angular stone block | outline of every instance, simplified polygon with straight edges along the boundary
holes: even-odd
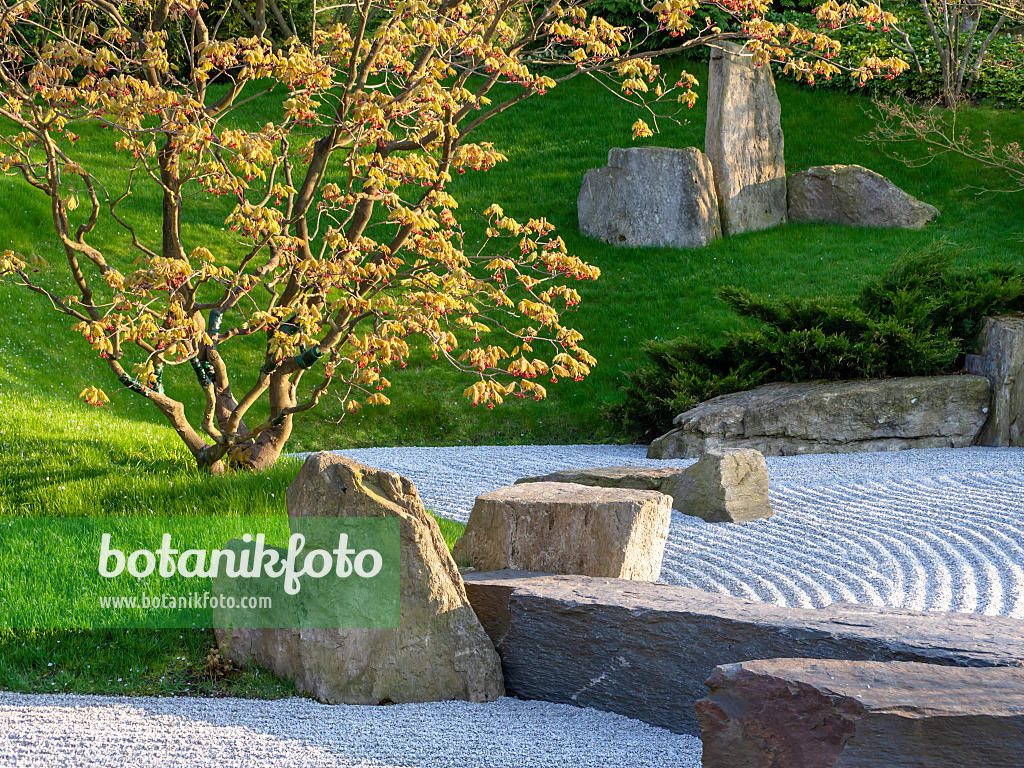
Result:
[[[286,493],[289,517],[329,516],[340,517],[397,517],[400,521],[400,626],[396,629],[216,629],[218,644],[234,662],[244,667],[252,661],[280,676],[294,681],[298,690],[327,703],[372,704],[454,700],[492,701],[504,694],[499,658],[467,599],[462,580],[435,519],[427,513],[411,481],[396,474],[370,468],[335,454],[323,452],[310,455]]]
[[[613,245],[691,248],[704,246],[721,236],[718,202],[715,196],[712,168],[706,156],[695,148],[674,149],[655,147],[610,149],[607,167],[586,171],[577,203],[580,232]]]
[[[980,355],[967,355],[966,366],[969,372],[987,377],[992,385],[993,395],[989,416],[976,443],[980,445],[994,447],[1024,447],[1024,316],[1004,316],[993,318],[984,318],[980,339]]]
[[[1017,768],[1024,765],[1024,670],[1017,667],[969,669],[914,663],[884,663],[797,659],[775,659],[718,666],[707,683],[712,692],[694,706],[701,726],[704,768],[995,768]]]
[[[858,165],[830,165],[813,167],[788,177],[788,220],[798,222],[822,222],[864,227],[885,228],[920,229],[939,215],[938,209],[908,194],[880,174]]]
[[[713,450],[706,453],[693,465],[685,470],[671,488],[675,508],[686,514],[696,516],[713,523],[724,522],[735,523],[767,518],[773,514],[769,498],[769,484],[767,466],[763,455],[759,451],[749,449],[736,451]]]
[[[647,455],[651,459],[695,458],[711,450],[755,449],[770,457],[811,453],[845,453],[930,448],[966,447],[974,444],[988,416],[991,399],[990,382],[983,376],[954,375],[828,382],[776,383],[711,399],[675,417],[675,429],[651,442]]]
[[[773,227],[785,222],[787,215],[786,189],[787,185],[784,157],[784,138],[781,126],[781,109],[769,65],[754,66],[751,53],[730,41],[712,45],[708,79],[707,112],[705,151],[714,169],[715,188],[719,204],[723,236]]]
[[[1020,666],[1024,661],[1024,622],[1015,619],[956,613],[915,612],[838,603],[822,609],[788,608],[668,585],[610,579],[508,572],[467,574],[466,587],[473,607],[500,653],[509,695],[603,709],[687,734],[699,732],[692,704],[706,695],[705,682],[717,665],[761,659],[798,657],[863,661],[908,661],[963,667]]]
[[[671,498],[656,491],[595,487],[566,483],[538,482],[505,487],[478,497],[469,518],[465,533],[452,550],[456,560],[480,571],[497,571],[509,568],[554,573],[577,574],[654,581],[659,577],[671,516]]]

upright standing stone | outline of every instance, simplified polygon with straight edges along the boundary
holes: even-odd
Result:
[[[712,166],[707,157],[696,148],[635,147],[624,149],[610,149],[607,167],[587,170],[578,198],[578,220],[581,233],[614,245],[631,246],[662,246],[682,248],[702,247],[721,236],[718,203],[715,194]]]
[[[288,517],[392,517],[400,520],[400,623],[398,629],[216,629],[217,641],[235,663],[246,665],[252,660],[281,677],[294,680],[298,690],[328,703],[370,704],[439,701],[458,699],[479,702],[492,701],[504,694],[500,662],[494,648],[469,603],[461,577],[436,522],[424,507],[412,482],[398,474],[372,469],[340,456],[324,452],[310,455],[287,491]]]
[[[991,408],[986,422],[977,440],[978,445],[994,447],[1024,447],[1024,317],[1005,316],[984,319],[980,339],[980,355],[967,355],[966,366],[970,373],[986,376],[992,385],[993,394]]]
[[[715,186],[720,209],[723,234],[728,235],[773,227],[786,222],[787,200],[784,140],[781,124],[781,109],[769,64],[755,66],[750,52],[732,43],[724,42],[712,48],[708,82],[708,111],[705,140],[705,151],[714,169]]]

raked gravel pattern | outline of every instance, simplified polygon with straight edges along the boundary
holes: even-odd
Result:
[[[741,524],[712,524],[674,512],[663,564],[663,582],[789,606],[822,607],[838,601],[921,610],[956,611],[1024,618],[1024,449],[965,448],[767,458],[773,518]],[[415,483],[425,503],[441,515],[465,521],[477,495],[514,482],[518,478],[568,468],[615,466],[687,466],[694,462],[647,460],[644,446],[542,446],[365,449],[338,451],[364,464],[405,474]]]
[[[699,768],[701,761],[700,739],[671,732],[614,714],[569,706],[504,698],[489,704],[454,702],[376,706],[325,705],[305,699],[271,701],[188,698],[130,698],[49,694],[31,695],[0,693],[0,768],[252,768],[257,765],[278,768],[591,768]]]

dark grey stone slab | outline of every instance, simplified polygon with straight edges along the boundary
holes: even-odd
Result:
[[[717,668],[707,683],[711,693],[695,705],[701,725],[704,768],[1017,768],[1024,765],[1024,670],[1014,667],[974,669],[941,667],[933,664],[794,659],[778,659],[727,665]]]
[[[717,665],[761,659],[796,657],[864,661],[908,661],[967,667],[1011,666],[1024,664],[1024,622],[1014,619],[953,613],[922,613],[838,603],[823,609],[787,608],[673,586],[625,580],[503,571],[465,575],[468,598],[500,654],[509,695],[609,710],[682,733],[699,733],[693,703],[706,695],[705,682]]]

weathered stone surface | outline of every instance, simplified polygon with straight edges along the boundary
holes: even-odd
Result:
[[[772,513],[768,492],[769,488],[767,466],[763,455],[759,451],[746,449],[737,451],[710,450],[685,471],[672,488],[675,508],[687,514],[698,516],[708,522],[743,522],[770,517]]]
[[[528,477],[517,480],[517,484],[539,482],[565,482],[591,486],[655,490],[673,497],[673,508],[685,514],[696,516],[710,522],[738,522],[769,517],[772,513],[768,495],[768,474],[764,457],[755,450],[726,452],[713,451],[688,468],[615,467],[563,470],[539,477]]]
[[[779,659],[732,664],[716,668],[708,682],[710,695],[694,705],[701,727],[704,768],[935,768],[940,767],[1017,768],[1024,764],[1024,670],[1014,667],[967,669],[915,663],[883,663],[798,659]]]
[[[651,442],[647,458],[695,458],[710,450],[753,448],[768,456],[793,455],[807,453],[844,453],[899,450],[917,448],[965,447],[973,445],[987,418],[991,397],[989,381],[981,376],[958,375],[830,382],[776,383],[746,391],[716,397],[674,418],[675,429]]]
[[[613,711],[679,732],[696,733],[699,727],[692,706],[707,694],[704,682],[719,664],[763,659],[798,657],[877,661],[910,661],[965,667],[1013,666],[1024,662],[1024,622],[1007,618],[955,613],[922,613],[838,603],[823,609],[787,608],[667,585],[620,580],[510,572],[469,574],[465,581],[470,600],[501,655],[506,687],[511,695]]]
[[[811,168],[788,177],[788,219],[797,222],[823,222],[863,227],[920,229],[939,215],[938,209],[913,197],[879,174],[859,165],[830,165]]]
[[[656,491],[597,487],[566,483],[538,482],[510,486],[479,496],[470,515],[465,533],[456,544],[453,553],[456,559],[481,571],[495,571],[512,568],[550,573],[578,574],[653,581],[659,578],[671,515],[671,498]]]
[[[665,483],[677,477],[682,473],[683,469],[676,467],[659,468],[627,466],[574,469],[561,470],[541,476],[520,478],[515,484],[538,482],[573,483],[583,485],[602,487],[660,491]]]
[[[980,355],[967,355],[967,369],[973,374],[987,376],[993,388],[992,403],[988,419],[977,441],[979,445],[994,447],[1024,447],[1024,316],[1004,316],[984,319],[980,337],[981,347]]]
[[[478,702],[495,700],[504,693],[499,658],[467,600],[464,585],[435,520],[426,512],[412,483],[400,475],[370,468],[334,454],[318,453],[310,455],[286,493],[289,517],[324,516],[347,517],[397,517],[401,522],[401,609],[399,629],[249,629],[217,630],[217,641],[235,663],[245,665],[253,661],[284,678],[293,679],[299,691],[329,703],[376,704],[386,700],[398,703],[460,699]]]
[[[657,147],[610,149],[607,167],[587,170],[578,199],[578,219],[581,233],[615,245],[635,246],[701,247],[721,237],[718,203],[715,194],[711,164],[706,156],[695,148],[673,149]]]
[[[730,235],[773,227],[785,222],[787,214],[787,184],[784,157],[784,138],[781,126],[781,110],[770,66],[754,66],[751,53],[732,43],[724,42],[712,47],[708,79],[708,108],[705,139],[705,151],[713,167],[723,235]]]

